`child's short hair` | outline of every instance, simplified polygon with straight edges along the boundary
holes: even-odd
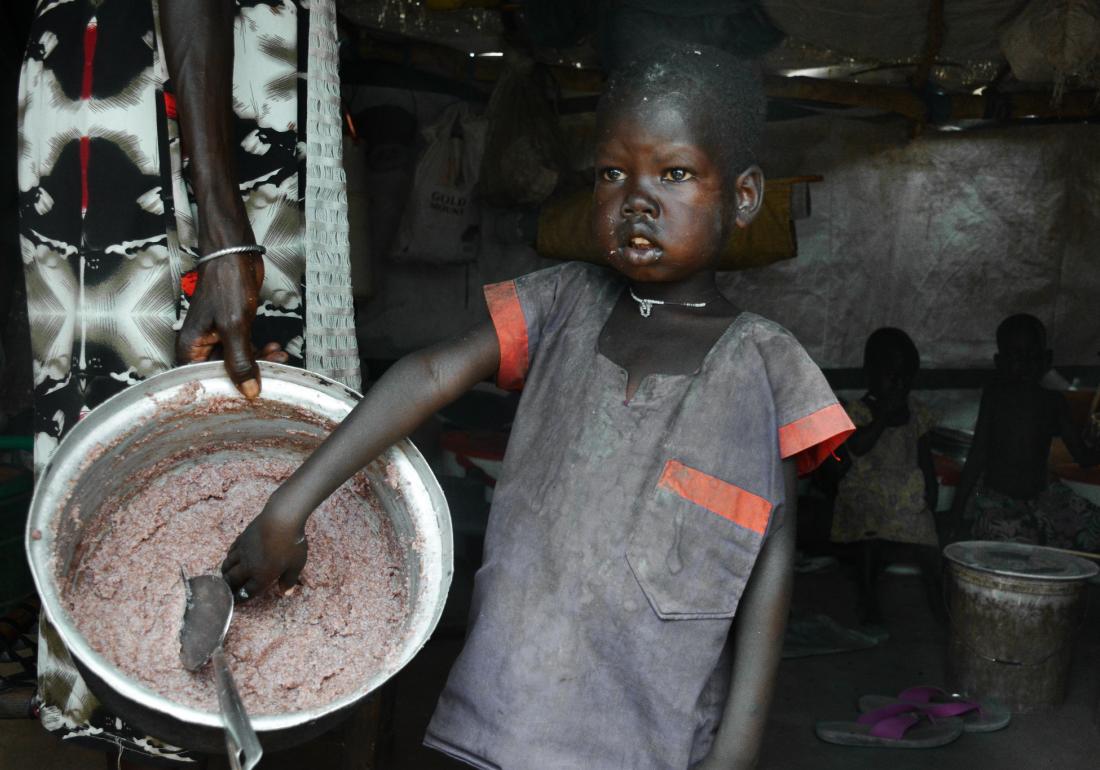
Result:
[[[868,338],[865,345],[864,358],[864,369],[871,369],[882,363],[890,354],[897,353],[901,354],[906,374],[915,375],[920,367],[920,357],[919,352],[909,335],[901,329],[893,327],[883,327],[874,331]]]
[[[682,101],[692,116],[707,116],[702,126],[706,140],[720,152],[730,175],[738,175],[755,162],[765,119],[766,99],[759,67],[748,60],[741,59],[721,49],[695,44],[664,44],[626,64],[611,74],[597,111],[600,121],[613,107],[645,97],[673,98]]]
[[[1036,340],[1041,348],[1046,348],[1047,338],[1045,326],[1038,318],[1030,314],[1022,313],[1012,315],[1002,321],[996,329],[996,342],[999,349],[1007,347],[1012,339],[1025,335],[1031,336]]]

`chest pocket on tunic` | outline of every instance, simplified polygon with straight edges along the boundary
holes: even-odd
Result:
[[[632,571],[656,614],[663,619],[726,618],[733,616],[762,543],[773,507],[769,500],[675,460],[669,460],[653,492],[647,501],[627,544],[627,559]]]

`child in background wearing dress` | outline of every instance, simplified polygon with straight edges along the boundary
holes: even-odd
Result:
[[[761,206],[764,179],[752,160],[763,124],[764,98],[758,75],[725,53],[691,45],[624,68],[611,79],[598,111],[593,233],[609,266],[568,263],[486,288],[490,319],[461,337],[401,359],[269,502],[232,547],[222,568],[231,585],[251,596],[276,580],[292,585],[305,561],[306,518],[317,505],[351,475],[441,407],[487,376],[523,392],[494,497],[464,645],[428,728],[426,744],[478,768],[511,770],[557,767],[602,769],[747,768],[755,765],[781,650],[792,580],[796,470],[808,473],[854,429],[817,368],[789,332],[738,308],[716,288],[714,264],[733,227],[747,227]]]
[[[952,520],[956,523],[955,538],[1011,541],[1095,552],[1100,550],[1100,509],[1058,480],[1051,482],[1048,464],[1052,439],[1060,435],[1077,464],[1086,467],[1100,463],[1100,451],[1089,448],[1071,419],[1068,401],[1060,392],[1046,389],[1039,383],[1051,366],[1052,354],[1047,345],[1046,329],[1038,317],[1019,313],[1004,320],[997,329],[996,380],[983,390],[974,438],[952,506]]]
[[[880,328],[870,335],[865,345],[864,370],[869,390],[860,400],[847,405],[847,412],[857,428],[844,448],[851,464],[838,486],[831,539],[837,543],[858,543],[860,556],[859,603],[862,623],[880,626],[882,617],[878,593],[878,579],[886,556],[909,551],[920,565],[930,605],[936,617],[942,617],[939,546],[934,515],[938,493],[928,434],[934,423],[930,411],[909,393],[920,365],[919,353],[910,337],[899,328]]]

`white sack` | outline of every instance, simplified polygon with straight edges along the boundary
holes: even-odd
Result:
[[[461,263],[476,260],[479,216],[475,193],[484,144],[485,124],[483,119],[472,117],[466,103],[457,103],[445,109],[438,121],[423,131],[427,145],[418,163],[411,193],[403,216],[402,225],[391,258],[400,262]]]

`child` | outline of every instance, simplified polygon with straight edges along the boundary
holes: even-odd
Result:
[[[919,354],[909,335],[897,328],[879,328],[866,341],[863,364],[869,392],[846,408],[857,429],[845,446],[851,465],[840,482],[835,503],[832,538],[835,543],[859,543],[861,560],[859,592],[862,621],[872,626],[882,623],[876,584],[882,561],[884,544],[906,544],[920,562],[930,604],[938,617],[940,598],[938,559],[939,547],[934,518],[938,489],[932,462],[928,434],[933,424],[931,412],[909,393],[920,364]]]
[[[810,471],[853,430],[821,374],[792,336],[771,322],[739,310],[717,290],[713,265],[733,227],[747,227],[762,204],[763,174],[751,163],[763,122],[764,98],[759,80],[727,55],[695,46],[626,68],[613,78],[599,108],[593,232],[611,268],[571,262],[485,289],[491,320],[458,339],[404,358],[389,370],[348,418],[275,494],[230,550],[223,568],[231,584],[253,594],[277,578],[292,585],[305,559],[304,522],[315,506],[365,463],[478,381],[495,374],[501,387],[524,388],[494,499],[463,652],[456,661],[427,732],[426,744],[479,768],[626,768],[749,767],[755,762],[781,648],[791,585],[795,470]]]
[[[1059,481],[1049,482],[1048,459],[1053,436],[1061,436],[1075,461],[1084,467],[1100,462],[1100,452],[1088,448],[1071,421],[1068,402],[1061,393],[1042,388],[1040,381],[1051,366],[1052,352],[1047,348],[1046,329],[1038,318],[1027,314],[1016,314],[1004,320],[997,329],[996,380],[983,390],[974,439],[951,509],[957,537],[1021,542],[1090,551],[1100,550],[1100,509]]]

